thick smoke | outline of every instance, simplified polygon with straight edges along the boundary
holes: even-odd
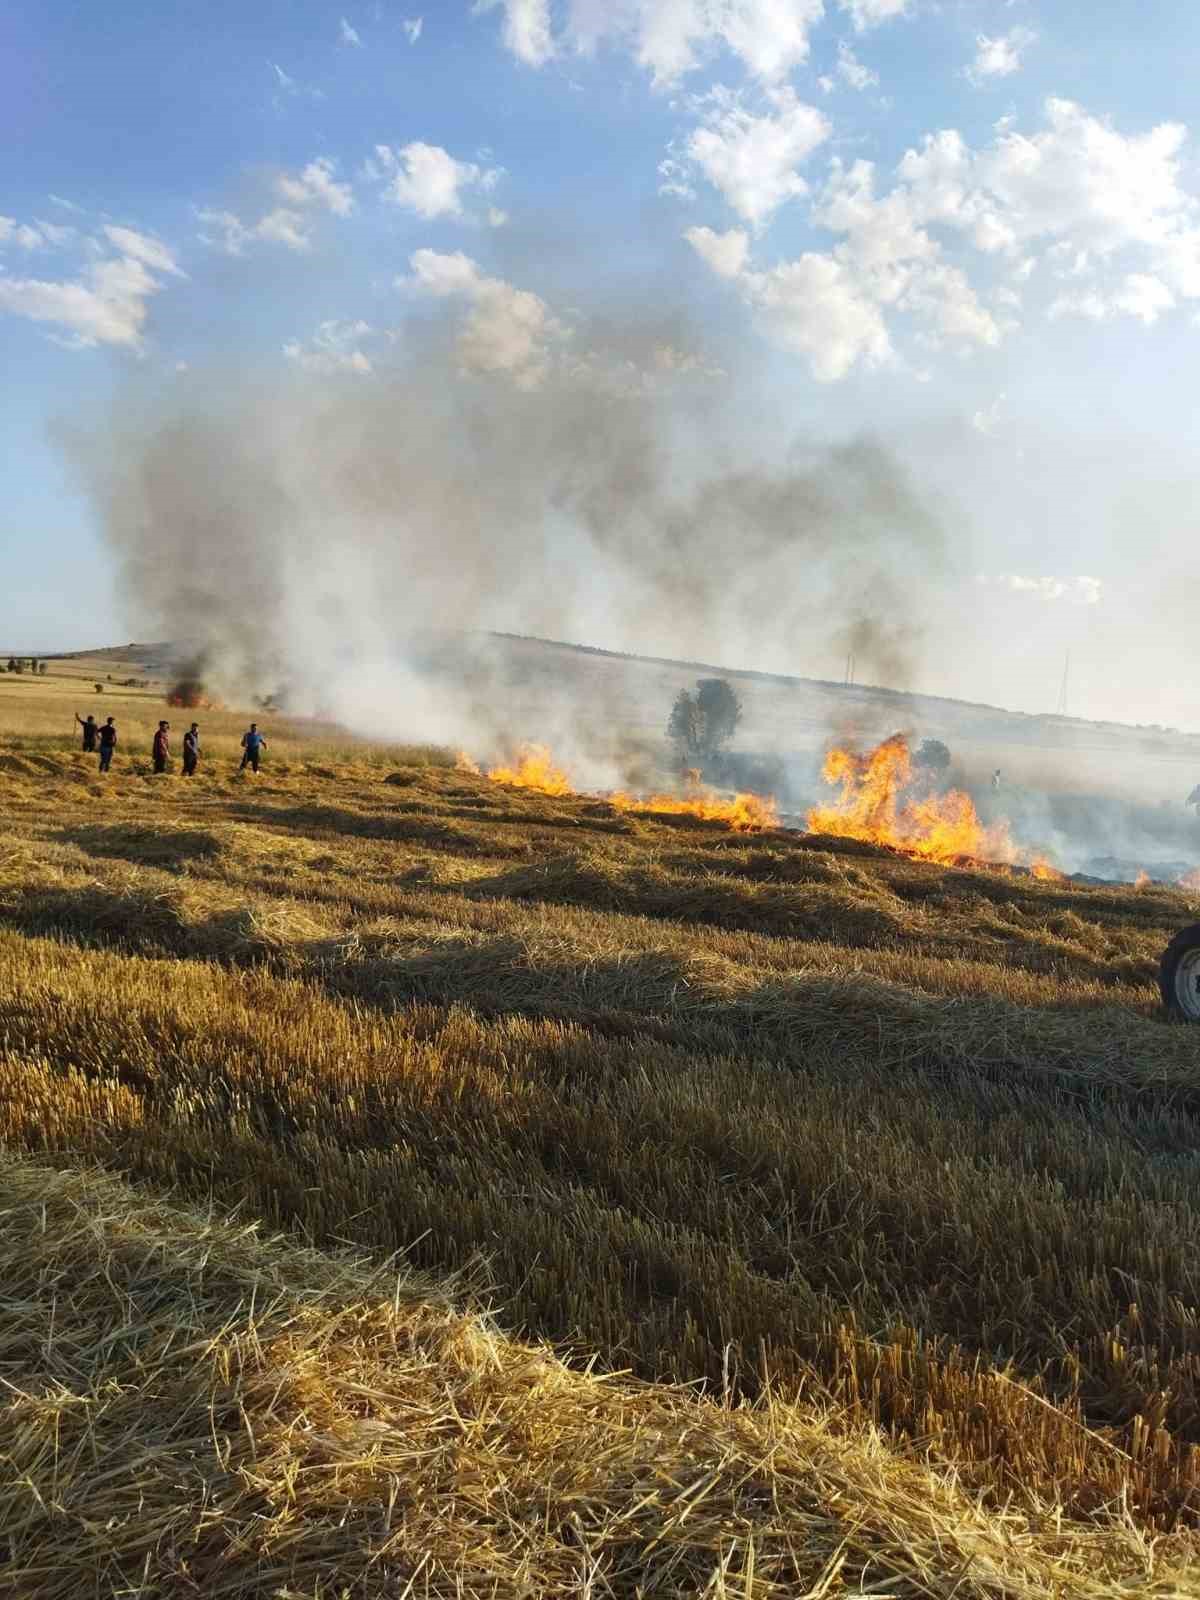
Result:
[[[867,437],[826,449],[799,442],[784,465],[749,464],[725,418],[734,394],[711,383],[702,402],[689,379],[632,386],[558,370],[532,392],[458,373],[449,349],[427,348],[398,370],[359,382],[301,380],[258,386],[197,379],[174,409],[131,396],[120,424],[69,442],[118,561],[132,631],[175,640],[203,658],[216,689],[231,698],[283,689],[294,709],[328,714],[367,734],[495,744],[520,736],[564,737],[594,760],[614,752],[588,733],[612,722],[604,706],[576,706],[559,729],[538,726],[509,681],[499,696],[486,651],[469,650],[464,636],[494,629],[824,677],[848,647],[856,653],[858,679],[903,684],[918,666],[925,587],[945,566],[947,542],[939,521],[886,450]]]

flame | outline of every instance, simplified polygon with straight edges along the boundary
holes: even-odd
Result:
[[[526,744],[521,747],[515,766],[490,768],[487,775],[491,781],[507,786],[531,789],[553,796],[571,795],[575,792],[564,772],[555,767],[550,751],[547,747],[535,744]]]
[[[1134,882],[1134,887],[1139,890],[1150,885],[1152,881],[1149,873],[1144,869],[1139,869]]]
[[[1044,858],[1039,856],[1034,858],[1030,865],[1030,870],[1033,877],[1040,881],[1065,882],[1065,875]]]
[[[463,750],[458,750],[454,767],[457,772],[480,776],[480,769],[476,762]]]
[[[169,691],[166,697],[166,703],[173,708],[201,709],[220,710],[225,709],[221,702],[208,696],[203,682],[196,678],[185,677],[176,683]]]
[[[863,755],[843,748],[833,748],[826,756],[822,774],[827,784],[841,784],[841,795],[833,805],[813,808],[807,817],[807,831],[886,845],[924,859],[949,863],[966,857],[1010,864],[1019,858],[1004,823],[988,827],[980,821],[970,796],[958,789],[927,797],[909,793],[913,780],[911,756],[906,736],[898,733]]]
[[[701,785],[698,772],[689,772],[686,778],[692,793],[684,797],[658,794],[644,798],[620,791],[604,797],[617,811],[633,811],[667,815],[683,815],[724,823],[736,831],[752,831],[777,826],[778,816],[774,800],[747,793],[736,794],[732,799],[723,799]],[[556,766],[547,747],[534,744],[522,745],[515,765],[488,769],[487,775],[490,780],[504,785],[531,789],[553,796],[572,795],[576,793],[565,773]],[[468,756],[459,755],[459,770],[478,770]]]
[[[765,798],[752,793],[738,793],[730,800],[724,800],[708,790],[689,797],[658,795],[642,798],[621,792],[608,795],[608,800],[617,810],[693,816],[700,819],[725,823],[735,831],[755,831],[778,826],[777,808],[773,798]]]

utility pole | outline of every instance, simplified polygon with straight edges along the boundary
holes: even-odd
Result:
[[[844,682],[844,686],[848,687],[854,685],[855,660],[853,652],[847,654]]]
[[[1070,658],[1070,650],[1066,654],[1057,710],[1058,715],[1064,716],[1068,715],[1068,693]]]

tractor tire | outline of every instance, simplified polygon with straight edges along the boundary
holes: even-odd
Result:
[[[1160,989],[1164,1006],[1177,1017],[1190,1023],[1200,1023],[1200,924],[1191,924],[1177,933],[1164,952],[1160,962],[1159,977]]]

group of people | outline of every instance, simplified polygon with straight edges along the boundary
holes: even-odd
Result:
[[[99,753],[99,772],[108,772],[118,743],[117,731],[113,717],[109,716],[103,725],[99,725],[91,714],[84,720],[75,713],[75,721],[82,729],[82,750],[88,753]],[[241,739],[242,755],[240,770],[250,767],[256,774],[259,770],[262,751],[266,748],[266,738],[258,731],[257,723],[252,723]],[[201,745],[199,725],[194,721],[182,737],[182,770],[184,776],[194,776],[199,766]],[[153,738],[151,751],[154,773],[166,773],[170,755],[170,723],[161,719]]]

